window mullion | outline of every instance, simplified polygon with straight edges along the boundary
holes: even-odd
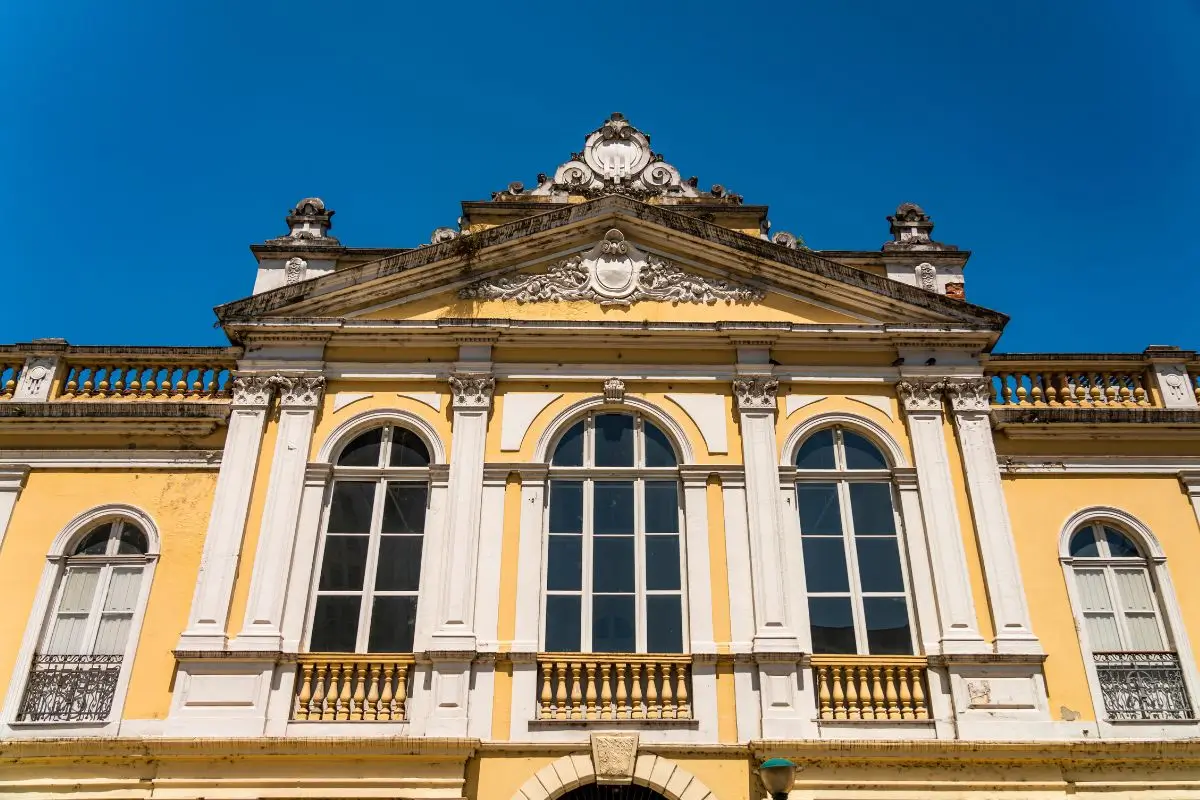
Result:
[[[387,490],[387,479],[382,477],[376,480],[376,492],[373,501],[371,522],[368,535],[368,545],[360,604],[359,627],[356,645],[356,652],[363,653],[367,651],[372,620],[373,599],[375,580],[377,570],[383,511]]]
[[[845,479],[837,481],[837,488],[845,554],[847,566],[853,618],[858,652],[865,654],[868,650],[866,630],[865,612],[855,538],[850,500],[849,483]],[[840,443],[840,429],[838,434]]]
[[[112,575],[113,565],[104,563],[101,567],[83,635],[80,642],[79,649],[80,654],[87,655],[93,653],[98,635],[103,607]]]
[[[1130,651],[1130,639],[1125,619],[1125,609],[1116,584],[1115,570],[1111,565],[1103,566],[1102,572],[1110,600],[1110,604],[1122,651]]]
[[[647,630],[648,626],[645,571],[646,567],[645,554],[646,535],[645,535],[644,478],[633,478],[634,498],[634,554],[635,584],[634,588],[635,600],[634,618],[635,628],[635,652],[647,652]],[[640,438],[635,435],[635,442]]]
[[[591,652],[592,648],[593,539],[593,514],[594,500],[593,495],[594,481],[588,478],[583,480],[583,507],[581,560],[582,564],[580,610],[581,615],[579,645],[581,652]],[[588,457],[585,451],[585,462]]]

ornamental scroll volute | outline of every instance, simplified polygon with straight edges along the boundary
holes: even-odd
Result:
[[[637,754],[639,738],[638,733],[619,733],[617,734],[592,734],[590,738],[593,764],[597,784],[606,785],[628,785],[632,783]]]

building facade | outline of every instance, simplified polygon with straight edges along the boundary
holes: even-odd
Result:
[[[0,579],[7,611],[0,623],[0,787],[32,797],[382,797],[511,800],[606,797],[733,800],[766,796],[757,765],[778,756],[797,763],[794,798],[1038,795],[1200,797],[1200,678],[1188,629],[1200,625],[1200,586],[1187,578],[1200,556],[1200,357],[1179,347],[1153,346],[1140,353],[996,353],[1007,317],[965,300],[966,251],[939,242],[923,209],[905,202],[889,217],[890,237],[878,251],[810,251],[796,235],[771,231],[766,208],[679,174],[622,115],[613,115],[554,173],[462,205],[462,220],[415,249],[344,246],[331,232],[333,210],[309,197],[289,212],[286,234],[251,247],[259,265],[252,295],[216,309],[230,347],[83,347],[52,339],[0,347]]]

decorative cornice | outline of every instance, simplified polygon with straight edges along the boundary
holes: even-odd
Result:
[[[775,410],[779,381],[773,378],[766,377],[737,378],[733,382],[733,389],[739,410]]]
[[[452,394],[452,407],[456,409],[490,409],[495,385],[495,378],[489,374],[471,373],[455,373],[448,378]]]
[[[902,380],[896,383],[897,393],[906,411],[942,411],[942,395],[946,385],[942,379],[915,377]]]
[[[296,376],[276,375],[270,379],[279,389],[280,394],[279,401],[281,407],[293,407],[310,408],[319,405],[324,392],[326,381],[323,376]]]
[[[952,409],[956,412],[975,411],[988,411],[993,395],[993,388],[991,379],[980,377],[978,378],[964,378],[948,379],[943,382],[943,391],[950,401]]]

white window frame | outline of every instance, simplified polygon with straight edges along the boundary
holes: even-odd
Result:
[[[160,553],[160,539],[157,526],[150,516],[137,507],[124,504],[110,504],[88,510],[71,520],[55,538],[48,554],[16,661],[13,675],[0,716],[0,734],[18,738],[73,736],[114,736],[119,734],[134,659]],[[53,721],[18,721],[17,717],[28,682],[34,655],[39,652],[51,629],[72,551],[83,538],[99,525],[120,519],[128,520],[139,527],[146,536],[147,546],[145,556],[96,556],[97,561],[104,559],[106,565],[142,564],[142,574],[122,658],[121,668],[108,718],[104,720],[59,722]],[[95,597],[102,597],[102,587],[98,584]]]
[[[436,455],[427,438],[414,428],[401,421],[386,421],[381,424],[357,429],[338,445],[331,459],[333,466],[326,502],[323,507],[314,568],[309,590],[309,600],[303,635],[303,652],[313,652],[310,646],[318,596],[357,596],[361,598],[354,654],[367,654],[374,596],[417,596],[416,623],[419,627],[422,588],[427,563],[431,555],[430,538],[432,484],[430,467],[350,467],[336,464],[345,448],[359,437],[379,428],[383,429],[380,451],[380,464],[388,464],[390,460],[393,430],[402,428],[423,442],[432,464]],[[410,483],[425,487],[425,526],[420,535],[422,543],[420,579],[417,590],[375,592],[374,585],[382,536],[381,527],[388,483]],[[368,544],[362,590],[319,590],[335,484],[339,481],[375,484],[370,529],[366,534],[334,534],[367,536]],[[414,629],[414,651],[420,633]],[[398,536],[415,534],[389,534]]]
[[[1192,654],[1191,646],[1167,566],[1166,555],[1151,530],[1134,516],[1118,508],[1107,506],[1092,506],[1073,513],[1060,528],[1060,561],[1075,627],[1077,632],[1099,734],[1115,737],[1144,737],[1161,736],[1169,738],[1192,737],[1200,735],[1200,720],[1111,720],[1104,717],[1105,705],[1086,622],[1074,570],[1082,562],[1100,563],[1104,559],[1070,556],[1070,541],[1081,528],[1093,524],[1106,524],[1119,530],[1132,540],[1144,553],[1152,588],[1159,606],[1159,622],[1164,632],[1164,640],[1176,652],[1194,714],[1200,714],[1200,698],[1197,694],[1200,680]]]
[[[851,425],[837,423],[808,430],[791,451],[793,467],[803,445],[813,436],[828,430],[834,432],[834,469],[796,469],[794,487],[796,524],[801,536],[801,559],[803,563],[803,531],[799,521],[800,498],[798,486],[803,483],[834,483],[837,491],[843,549],[848,575],[850,601],[855,634],[857,655],[870,655],[863,598],[899,596],[897,592],[866,592],[862,590],[849,487],[851,483],[887,483],[888,487],[902,576],[904,597],[910,635],[910,654],[920,654],[919,627],[913,593],[906,536],[888,448],[882,447],[873,437]],[[887,469],[849,469],[846,464],[843,433],[847,430],[869,442],[889,465]],[[811,597],[846,597],[844,592],[813,592],[806,586],[802,601],[805,605],[805,618],[809,617],[806,604]]]
[[[646,598],[651,595],[680,596],[681,654],[690,653],[689,607],[687,572],[687,549],[684,507],[684,489],[679,467],[679,447],[668,432],[656,421],[636,412],[618,409],[603,408],[588,412],[586,416],[565,422],[550,448],[542,527],[542,547],[538,643],[540,651],[546,652],[547,600],[548,595],[581,596],[580,653],[592,653],[593,513],[593,488],[596,481],[617,480],[632,480],[634,485],[635,654],[647,654],[646,635],[647,631]],[[645,549],[646,545],[644,487],[647,481],[676,482],[680,590],[647,590],[645,583]],[[581,590],[551,590],[547,588],[549,565],[549,525],[553,486],[555,480],[578,481],[583,484]],[[634,419],[634,467],[595,467],[594,462],[595,417],[617,413]],[[661,432],[671,447],[676,460],[675,467],[645,467],[645,426],[647,420]],[[560,440],[582,420],[584,424],[583,467],[554,466],[552,461]]]

